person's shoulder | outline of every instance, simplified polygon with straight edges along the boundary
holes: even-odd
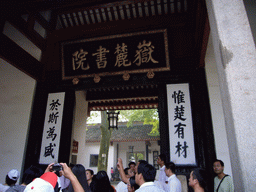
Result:
[[[181,185],[181,183],[180,179],[176,176],[176,181],[178,185]]]
[[[174,174],[168,178],[168,181],[172,182],[180,182],[180,181],[177,176],[178,175]],[[168,182],[168,183],[169,183],[170,182]]]
[[[180,181],[176,174],[174,174],[174,177],[175,179]]]
[[[5,185],[0,183],[0,187],[6,187],[8,185]]]
[[[155,188],[154,191],[161,192],[166,192],[164,190],[159,187],[155,185],[154,188]]]
[[[11,187],[7,185],[0,184],[0,189],[1,191],[5,191]]]
[[[166,192],[158,186],[154,184],[150,186],[147,186],[151,189],[147,190],[144,190],[149,192],[151,192],[149,191],[160,192]]]
[[[127,189],[127,184],[126,184],[122,181],[120,181],[116,186],[115,188],[117,191],[121,188],[126,187]]]
[[[27,186],[21,185],[16,185],[12,187],[10,187],[10,188],[5,191],[7,192],[23,192],[26,187]]]
[[[226,176],[226,177],[228,181],[232,181],[233,183],[233,180],[231,176],[229,175]]]
[[[214,180],[218,180],[218,176],[216,176],[215,175]]]

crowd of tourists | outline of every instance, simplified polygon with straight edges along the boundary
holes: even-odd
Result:
[[[55,163],[49,164],[45,170],[43,170],[37,166],[32,166],[25,170],[22,179],[20,186],[16,184],[20,176],[19,170],[14,169],[8,172],[5,180],[5,184],[0,184],[0,192],[55,192],[59,191],[68,192],[142,192],[183,192],[182,185],[175,173],[175,164],[172,162],[166,162],[166,157],[163,155],[159,155],[157,161],[157,162],[160,167],[160,171],[158,179],[156,181],[156,171],[155,167],[144,160],[140,160],[137,164],[131,161],[125,169],[121,158],[118,159],[117,167],[121,180],[116,186],[111,185],[113,174],[110,179],[105,171],[98,171],[95,175],[93,170],[87,169],[81,164],[71,165],[69,166],[65,163],[53,164]],[[231,177],[223,172],[224,168],[224,163],[220,160],[214,161],[213,169],[216,174],[214,181],[214,192],[234,192],[233,182]],[[191,171],[188,184],[195,192],[207,192],[207,175],[205,169],[198,168]]]

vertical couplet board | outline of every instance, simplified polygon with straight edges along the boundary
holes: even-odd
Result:
[[[41,149],[39,163],[42,164],[49,164],[53,162],[58,162],[58,158],[59,152],[61,133],[62,121],[64,105],[65,93],[63,92],[59,92],[61,93],[52,93],[48,94],[48,98],[46,110],[44,126],[43,133]]]
[[[193,125],[190,100],[189,83],[183,84],[167,84],[167,95],[168,113],[169,131],[170,157],[171,161],[178,165],[196,165],[195,153],[194,140]]]

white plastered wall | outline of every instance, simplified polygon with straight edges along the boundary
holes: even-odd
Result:
[[[94,173],[95,175],[98,171],[97,167],[90,167],[90,155],[99,155],[100,143],[98,142],[96,143],[86,143],[85,154],[86,152],[86,158],[84,160],[84,164],[86,169],[90,169],[94,171]],[[115,167],[114,163],[115,161],[114,149],[115,151],[116,149],[116,145],[115,143],[112,147],[110,144],[109,148],[108,161],[107,173],[109,177],[110,179],[111,177],[111,167]]]
[[[96,175],[97,171],[97,167],[90,167],[90,155],[97,155],[99,154],[99,150],[100,144],[98,143],[86,143],[86,149],[85,153],[87,154],[87,158],[85,160],[85,165],[87,169],[88,169],[88,168],[93,170]]]
[[[85,166],[85,160],[87,157],[87,155],[85,149],[85,144],[86,128],[86,124],[87,114],[88,104],[86,101],[86,95],[85,91],[76,91],[75,96],[76,97],[75,104],[74,121],[72,137],[72,144],[74,139],[75,140],[78,141],[78,153],[74,153],[71,155],[77,155],[77,164],[81,164]]]
[[[0,169],[1,174],[0,177],[0,183],[4,183],[7,172],[12,169],[15,168],[22,172],[23,163],[25,154],[25,150],[32,106],[34,97],[34,93],[36,85],[36,80],[35,80],[4,60],[0,58],[0,131],[0,160],[1,164]],[[31,56],[40,61],[41,55],[41,50],[38,48],[13,26],[10,23],[6,22],[4,26],[3,33],[31,55]],[[42,27],[39,26],[36,30],[44,35]],[[47,19],[49,16],[50,12],[45,12],[43,16]]]
[[[17,169],[21,171],[24,156],[26,141],[30,118],[30,116],[33,100],[34,92],[36,81],[32,78],[27,75],[11,65],[4,60],[0,59],[0,128],[1,132],[0,137],[0,160],[1,164],[0,169],[1,174],[0,177],[0,183],[4,183],[6,174],[13,168]]]

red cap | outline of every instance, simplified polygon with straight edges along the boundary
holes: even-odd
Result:
[[[50,183],[53,187],[54,189],[56,185],[58,179],[56,174],[52,172],[47,172],[43,174],[40,178]]]

